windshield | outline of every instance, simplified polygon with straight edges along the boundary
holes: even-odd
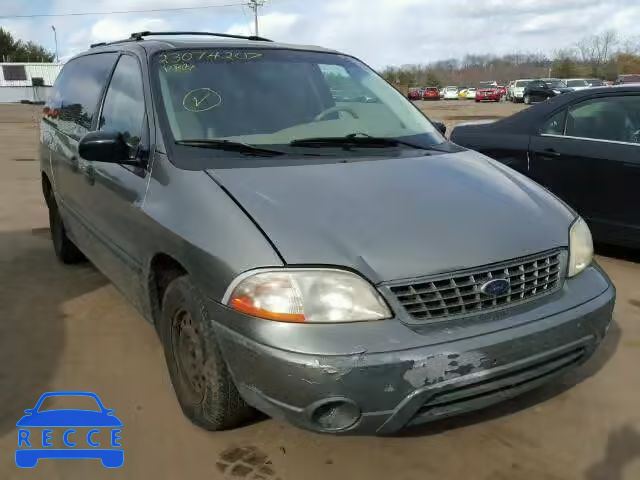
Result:
[[[578,87],[589,86],[589,84],[584,80],[571,80],[567,81],[567,86],[570,87]]]
[[[530,82],[529,80],[520,80],[515,82],[515,87],[523,87],[527,86]]]
[[[154,57],[153,67],[160,87],[162,107],[175,142],[190,140],[223,140],[251,145],[287,145],[298,140],[313,138],[343,137],[354,134],[386,138],[415,137],[424,145],[438,144],[445,141],[423,114],[373,71],[355,59],[343,55],[278,49],[201,49],[162,51]]]
[[[550,80],[552,81],[547,81],[545,82],[547,86],[548,86],[551,88],[564,88],[567,86],[563,81],[557,80]]]

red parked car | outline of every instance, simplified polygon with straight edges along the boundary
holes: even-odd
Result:
[[[419,88],[409,88],[407,98],[410,100],[421,100],[422,98],[422,90]]]
[[[423,100],[440,100],[440,93],[438,88],[436,87],[426,87],[423,91]]]
[[[506,96],[507,92],[507,87],[505,86],[499,86],[497,87],[501,95],[501,97]]]
[[[497,86],[490,87],[485,87],[481,88],[476,91],[475,102],[487,101],[494,101],[498,102],[503,95],[502,90]]]

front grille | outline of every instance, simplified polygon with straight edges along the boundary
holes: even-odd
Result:
[[[410,316],[416,320],[440,320],[454,316],[473,314],[524,302],[552,292],[560,287],[562,278],[562,251],[555,251],[462,272],[457,272],[410,284],[393,285],[389,288]],[[503,294],[494,297],[481,293],[481,286],[490,279],[509,279],[510,284],[508,290]]]

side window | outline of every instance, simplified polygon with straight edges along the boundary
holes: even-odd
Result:
[[[545,123],[542,128],[540,132],[541,134],[554,135],[564,135],[565,119],[567,110],[562,110],[554,115],[549,119]]]
[[[576,137],[636,143],[640,143],[640,95],[632,96],[616,96],[594,99],[583,102],[570,108],[567,116],[566,135]]]
[[[134,150],[141,141],[145,108],[142,79],[139,64],[134,57],[127,55],[122,55],[119,60],[114,72],[106,94],[98,129],[118,132],[122,134],[127,144]]]
[[[72,60],[66,64],[55,83],[54,89],[48,104],[49,110],[49,115],[61,132],[77,140],[86,134],[91,128],[97,112],[99,100],[107,79],[116,59],[116,54],[106,53],[89,55]]]

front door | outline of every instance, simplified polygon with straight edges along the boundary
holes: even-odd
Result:
[[[92,245],[87,231],[88,215],[86,200],[86,186],[82,170],[83,165],[78,153],[78,142],[97,122],[97,113],[101,97],[117,56],[113,53],[102,53],[83,56],[68,62],[61,73],[48,104],[48,112],[55,112],[48,120],[48,133],[47,138],[53,174],[53,184],[61,214],[69,234],[82,250],[91,258]]]
[[[640,244],[640,197],[637,190],[640,183],[640,95],[619,95],[599,96],[573,105],[565,112],[559,112],[549,120],[539,135],[533,136],[530,144],[531,174],[538,182],[546,186],[578,211],[590,224],[595,238],[600,241],[628,245]]]
[[[143,240],[146,233],[142,209],[148,180],[148,171],[142,162],[140,167],[82,160],[87,163],[84,173],[84,180],[87,190],[87,201],[91,203],[92,225],[100,251],[93,261],[136,306],[140,307],[143,291],[142,269],[143,257]],[[146,160],[149,146],[149,136],[145,110],[145,95],[140,65],[136,56],[125,54],[119,58],[105,95],[97,130],[114,131],[120,133],[130,147],[130,159]]]

